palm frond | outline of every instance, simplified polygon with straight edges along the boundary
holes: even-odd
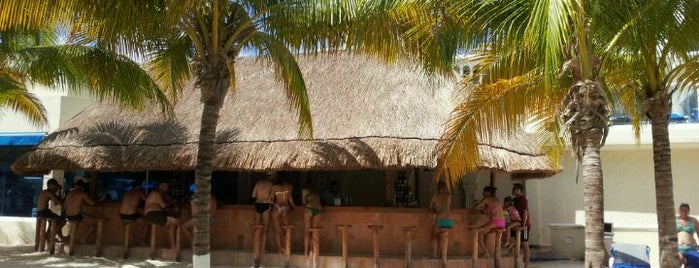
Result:
[[[152,52],[148,57],[148,68],[162,90],[167,94],[173,102],[177,101],[178,92],[182,90],[186,82],[191,78],[190,61],[194,56],[192,47],[191,39],[184,35],[180,36],[174,36],[165,40],[164,44],[158,49]]]
[[[496,132],[508,136],[518,131],[531,120],[532,116],[540,118],[552,118],[556,113],[556,109],[547,109],[543,107],[551,107],[549,98],[544,94],[539,94],[540,76],[534,75],[516,77],[470,88],[470,94],[467,100],[461,103],[454,109],[435,151],[438,161],[438,169],[447,172],[450,178],[458,179],[464,174],[474,171],[477,167],[479,157],[477,148],[480,142],[491,142]],[[503,131],[494,132],[495,129]]]
[[[257,32],[250,40],[258,47],[263,49],[262,55],[273,62],[278,79],[282,81],[290,104],[290,108],[298,112],[299,122],[299,137],[313,138],[313,129],[310,108],[310,104],[304,79],[301,71],[293,55],[283,43],[267,33]]]
[[[46,110],[39,99],[35,95],[28,91],[25,85],[12,76],[8,76],[6,71],[5,72],[0,73],[0,108],[8,108],[14,111],[25,115],[28,120],[38,127],[43,126],[47,124]]]

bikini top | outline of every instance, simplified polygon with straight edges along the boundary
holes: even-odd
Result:
[[[687,221],[683,227],[679,220],[676,221],[676,227],[678,232],[686,232],[690,234],[694,234],[695,230],[694,219],[690,218],[689,221]]]
[[[288,194],[289,191],[287,190],[283,191],[279,191],[275,192],[275,195],[284,195]]]

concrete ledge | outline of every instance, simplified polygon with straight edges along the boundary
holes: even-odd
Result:
[[[34,245],[34,239],[36,227],[36,218],[22,217],[0,217],[0,238],[0,246],[15,246]]]

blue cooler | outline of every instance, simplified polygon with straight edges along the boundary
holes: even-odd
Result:
[[[685,267],[688,268],[699,268],[699,252],[695,251],[689,251],[684,255],[685,257],[686,263]]]
[[[619,243],[613,243],[611,246],[612,263],[611,266],[613,268],[650,268],[650,248],[646,245],[633,244]]]

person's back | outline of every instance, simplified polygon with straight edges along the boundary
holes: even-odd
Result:
[[[63,219],[62,217],[54,213],[49,207],[49,203],[51,200],[54,204],[63,206],[64,202],[60,197],[55,194],[62,188],[55,179],[51,179],[47,181],[47,188],[41,192],[37,198],[37,216],[50,219],[62,221]]]
[[[272,204],[272,200],[271,191],[273,185],[275,184],[269,179],[263,179],[265,180],[258,181],[252,191],[252,198],[254,198],[256,203],[268,204]]]
[[[164,198],[161,192],[157,190],[153,190],[148,194],[145,201],[144,212],[146,214],[153,211],[163,211],[165,208],[165,203]]]
[[[80,220],[83,218],[81,216],[84,205],[87,204],[92,206],[97,205],[95,201],[91,199],[88,193],[84,191],[84,185],[82,184],[76,183],[76,185],[66,196],[64,206],[67,218],[70,220]]]
[[[134,187],[133,189],[125,193],[124,193],[120,207],[120,214],[130,214],[137,213],[142,201],[145,201],[146,198],[145,193],[142,188],[138,187],[138,188]]]

